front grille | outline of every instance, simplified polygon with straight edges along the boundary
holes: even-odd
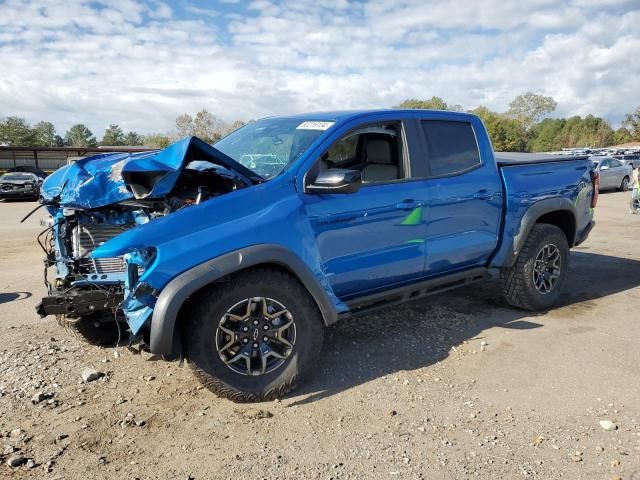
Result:
[[[113,258],[92,259],[86,258],[80,260],[80,265],[86,269],[91,274],[104,274],[124,272],[126,267],[122,257],[115,257]]]
[[[94,259],[89,258],[90,253],[102,244],[132,227],[132,225],[81,225],[74,228],[72,238],[73,257],[91,274],[104,274],[124,272],[126,268],[125,262],[122,257]]]

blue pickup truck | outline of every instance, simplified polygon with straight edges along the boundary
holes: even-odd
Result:
[[[186,357],[203,383],[214,392],[237,401],[260,401],[286,394],[319,364],[324,328],[352,315],[491,278],[501,278],[506,300],[515,307],[530,310],[547,310],[558,300],[567,279],[570,248],[584,241],[594,225],[593,214],[598,195],[598,173],[587,158],[495,154],[480,118],[464,113],[397,109],[378,111],[335,112],[262,119],[236,130],[212,146],[196,138],[187,138],[157,152],[103,154],[82,159],[55,172],[44,181],[41,200],[51,216],[39,240],[46,254],[45,282],[49,290],[37,310],[42,316],[55,315],[59,322],[92,343],[136,342],[167,359]]]

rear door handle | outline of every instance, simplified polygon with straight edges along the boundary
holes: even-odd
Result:
[[[490,192],[486,190],[481,190],[473,194],[473,198],[475,199],[488,200],[493,198],[494,194],[493,192]]]
[[[416,200],[410,199],[406,199],[401,202],[397,204],[396,203],[396,208],[399,209],[414,209],[422,206],[423,202]]]

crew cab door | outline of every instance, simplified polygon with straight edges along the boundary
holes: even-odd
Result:
[[[396,120],[358,125],[345,134],[319,156],[313,168],[321,170],[339,169],[360,170],[364,182],[356,193],[304,193],[302,197],[327,277],[336,295],[345,298],[413,280],[423,275],[426,226],[422,219],[423,192],[418,182],[411,182],[403,122]]]
[[[426,177],[422,181],[425,190],[424,219],[426,223],[426,249],[425,276],[432,276],[472,267],[484,265],[497,246],[502,212],[502,187],[490,144],[485,130],[479,120],[471,118],[467,121],[459,120],[441,120],[436,117],[420,119],[416,128],[421,132],[422,146],[420,154],[412,156],[413,162],[420,162],[426,169]]]

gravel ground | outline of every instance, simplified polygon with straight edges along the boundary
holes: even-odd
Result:
[[[292,395],[280,401],[241,406],[215,397],[192,378],[188,365],[155,361],[149,354],[87,346],[57,326],[53,318],[39,319],[33,310],[43,292],[41,254],[33,238],[39,230],[38,213],[22,226],[16,222],[36,204],[0,202],[0,445],[2,478],[80,479],[88,478],[157,479],[251,479],[316,478],[322,479],[563,478],[640,480],[640,332],[638,296],[640,292],[640,216],[628,215],[628,193],[602,193],[596,216],[598,224],[588,241],[572,252],[572,271],[560,307],[536,316],[507,307],[496,285],[476,286],[350,320],[329,329],[322,363],[313,379]],[[105,374],[96,380],[82,382],[83,371],[88,368]]]

